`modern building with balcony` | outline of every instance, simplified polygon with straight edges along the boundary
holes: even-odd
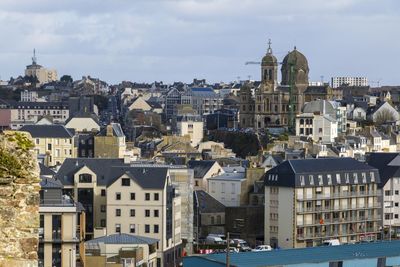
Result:
[[[38,267],[62,267],[66,266],[75,267],[77,261],[83,262],[85,253],[84,249],[85,221],[85,214],[82,206],[66,196],[62,194],[62,183],[58,180],[43,177],[40,183],[41,188],[40,193],[40,205],[39,207],[40,219],[38,257]]]
[[[308,159],[288,160],[273,168],[264,174],[265,192],[265,243],[274,247],[291,248],[296,248],[316,246],[328,239],[339,239],[341,243],[351,243],[366,240],[376,240],[380,232],[380,224],[382,220],[380,199],[382,194],[378,188],[380,177],[377,169],[366,164],[350,158],[322,158],[320,159]]]

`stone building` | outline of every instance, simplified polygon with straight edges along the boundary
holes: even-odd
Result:
[[[42,67],[41,65],[37,64],[37,60],[35,51],[34,49],[32,60],[32,64],[27,66],[25,72],[25,76],[34,77],[35,77],[38,81],[36,85],[37,87],[41,85],[49,82],[56,81],[58,80],[57,73],[57,71],[53,69],[47,69]]]

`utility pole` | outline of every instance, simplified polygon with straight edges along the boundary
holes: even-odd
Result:
[[[230,234],[231,233],[227,232],[227,236],[226,243],[227,241],[226,256],[226,267],[230,267]]]

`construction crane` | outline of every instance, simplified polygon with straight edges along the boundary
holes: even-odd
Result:
[[[376,81],[369,81],[370,84],[376,84],[378,88],[379,86],[380,88],[380,83],[382,80],[383,79],[379,79]]]

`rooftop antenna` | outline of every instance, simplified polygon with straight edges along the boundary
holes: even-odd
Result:
[[[33,65],[37,64],[37,61],[35,48],[34,47],[33,52],[32,63]]]

